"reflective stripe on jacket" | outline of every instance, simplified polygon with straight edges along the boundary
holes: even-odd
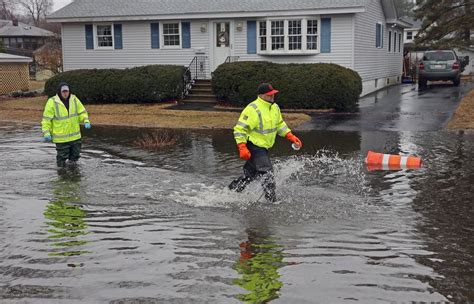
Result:
[[[41,123],[42,127],[43,136],[51,135],[53,143],[61,143],[73,141],[81,138],[80,127],[80,123],[88,123],[89,121],[88,115],[85,108],[79,99],[75,95],[71,94],[69,100],[69,112],[61,100],[58,95],[49,98],[45,106]]]
[[[243,110],[235,127],[234,128],[234,137],[237,143],[244,143],[250,141],[257,146],[268,149],[274,145],[275,139],[277,134],[283,137],[289,132],[291,131],[284,121],[281,114],[279,106],[275,103],[269,103],[260,98],[258,98],[251,103]]]

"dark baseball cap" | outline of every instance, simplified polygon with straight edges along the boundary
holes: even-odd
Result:
[[[258,95],[264,94],[265,95],[273,95],[279,92],[279,91],[274,89],[271,84],[267,83],[263,83],[259,85],[258,90]]]

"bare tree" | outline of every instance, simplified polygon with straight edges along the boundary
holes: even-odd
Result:
[[[0,19],[10,20],[13,16],[14,7],[13,0],[0,0]]]
[[[35,26],[39,26],[41,22],[46,16],[49,13],[53,6],[53,0],[18,0],[19,5],[26,10],[27,14],[31,17]]]

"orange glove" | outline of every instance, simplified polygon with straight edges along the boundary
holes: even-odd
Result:
[[[241,143],[237,145],[239,152],[239,156],[241,159],[248,160],[251,158],[251,154],[247,147],[246,143]]]
[[[288,132],[285,137],[285,138],[299,146],[301,148],[303,145],[300,139],[294,135],[290,132]]]

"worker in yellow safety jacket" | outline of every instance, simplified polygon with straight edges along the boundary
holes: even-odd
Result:
[[[57,156],[57,167],[64,167],[67,159],[73,166],[80,157],[81,145],[81,140],[80,123],[84,123],[86,129],[90,129],[91,127],[87,111],[79,99],[75,95],[71,94],[67,83],[61,82],[59,85],[58,94],[48,99],[45,106],[41,124],[42,126],[43,137],[46,142],[52,142],[56,144]]]
[[[273,89],[270,83],[263,83],[258,88],[258,98],[249,104],[242,112],[237,123],[234,128],[234,137],[236,141],[239,152],[240,158],[246,160],[243,170],[243,175],[236,179],[229,185],[229,189],[239,192],[243,191],[248,184],[257,178],[261,178],[266,199],[272,202],[276,201],[274,176],[273,175],[273,167],[268,154],[268,150],[274,145],[277,134],[285,138],[294,143],[298,148],[302,148],[302,142],[291,131],[283,119],[279,107],[274,101],[275,95],[280,91]]]

